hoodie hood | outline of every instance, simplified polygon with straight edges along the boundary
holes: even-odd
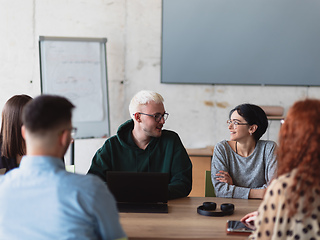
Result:
[[[134,166],[132,166],[132,170],[133,168],[137,172],[141,171],[141,167],[141,164],[145,166],[146,167],[142,167],[143,168],[147,169],[147,171],[150,171],[150,147],[149,149],[150,142],[149,144],[145,150],[139,148],[135,143],[132,136],[132,131],[134,127],[134,122],[132,119],[127,121],[119,127],[117,133],[117,137],[121,146],[128,149],[132,154],[132,159],[134,159]],[[150,141],[153,142],[153,139]]]
[[[138,148],[134,142],[132,136],[132,132],[134,125],[134,123],[132,119],[131,119],[119,126],[117,133],[117,137],[120,143],[123,147],[130,148],[134,147]]]
[[[119,126],[117,133],[117,137],[121,145],[126,148],[135,149],[139,149],[140,151],[144,151],[147,150],[148,152],[150,148],[153,149],[157,143],[158,143],[160,138],[152,138],[146,149],[144,150],[141,149],[136,145],[132,137],[132,131],[134,127],[134,121],[131,119]],[[166,130],[161,130],[164,131]]]

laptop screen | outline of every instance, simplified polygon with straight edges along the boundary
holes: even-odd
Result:
[[[107,184],[109,189],[116,199],[117,202],[140,203],[157,203],[159,202],[166,203],[168,199],[168,193],[169,175],[168,173],[150,172],[123,172],[111,171],[107,173]]]

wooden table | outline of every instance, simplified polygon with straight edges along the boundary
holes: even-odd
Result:
[[[215,239],[245,239],[248,237],[226,235],[226,224],[227,220],[238,220],[246,214],[253,211],[257,210],[261,200],[251,200],[239,199],[203,197],[188,197],[180,199],[172,200],[168,202],[169,214],[132,213],[120,213],[120,221],[129,239],[137,240],[140,239],[159,240],[168,239],[178,240],[187,239],[200,239],[204,240]],[[197,213],[197,207],[205,201],[211,201],[216,202],[219,209],[220,210],[221,203],[233,203],[235,206],[235,211],[233,215],[221,217],[210,217],[201,215]]]

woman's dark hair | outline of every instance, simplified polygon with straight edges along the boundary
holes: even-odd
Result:
[[[260,107],[256,105],[245,103],[247,104],[243,104],[239,105],[230,111],[229,115],[229,119],[230,119],[233,112],[236,111],[241,116],[242,116],[249,125],[254,125],[255,123],[258,127],[257,129],[253,134],[253,136],[256,142],[257,142],[266,131],[268,126],[268,120],[266,115],[263,109]]]
[[[22,94],[24,95],[16,95],[12,97],[8,100],[4,106],[2,113],[1,133],[1,155],[7,158],[11,159],[15,159],[17,155],[25,155],[25,142],[23,138],[21,133],[22,119],[22,113],[23,107],[32,99],[30,96]]]

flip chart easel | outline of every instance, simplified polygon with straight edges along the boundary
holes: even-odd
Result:
[[[41,76],[41,92],[45,94],[51,94],[64,96],[72,102],[76,107],[73,113],[73,126],[77,128],[76,139],[87,138],[106,137],[110,135],[107,79],[106,50],[107,38],[80,38],[52,37],[40,36],[39,41],[40,66]],[[74,145],[71,146],[72,164],[74,163],[73,156]]]

